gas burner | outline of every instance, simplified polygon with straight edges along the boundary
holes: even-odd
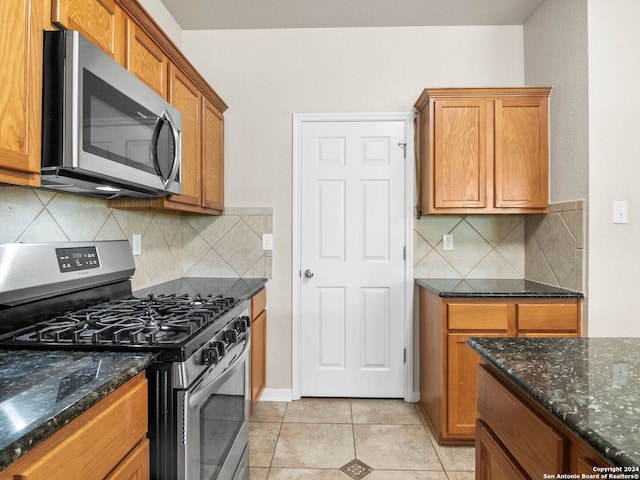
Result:
[[[181,344],[221,316],[238,303],[237,299],[219,296],[157,295],[150,295],[144,298],[133,297],[107,302],[79,310],[65,313],[59,316],[39,323],[27,333],[17,335],[16,340],[55,345],[82,345],[129,345],[144,346]]]

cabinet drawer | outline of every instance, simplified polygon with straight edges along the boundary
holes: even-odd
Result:
[[[463,330],[467,331],[480,330],[502,330],[506,331],[508,327],[508,304],[448,304],[448,330]]]
[[[266,306],[266,288],[263,288],[251,298],[251,314],[252,318],[256,318],[261,312],[265,310]]]
[[[568,440],[525,405],[484,368],[480,367],[478,371],[478,410],[481,419],[488,424],[490,428],[532,479],[543,478],[545,473],[566,471],[569,448]]]
[[[578,304],[519,304],[517,307],[517,325],[518,331],[577,331],[578,327]]]

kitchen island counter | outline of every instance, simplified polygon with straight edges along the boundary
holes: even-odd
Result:
[[[496,369],[519,391],[531,399],[568,431],[574,434],[614,466],[629,467],[640,467],[640,338],[468,338],[467,344],[480,355],[483,362]],[[639,470],[633,469],[631,473],[635,476]]]
[[[148,366],[153,360],[153,354],[124,352],[89,352],[18,350],[0,350],[0,470],[4,469],[20,457],[114,391]]]
[[[524,279],[441,279],[419,278],[415,280],[419,286],[425,288],[439,296],[445,298],[494,297],[518,297],[541,298],[584,298],[582,293]]]

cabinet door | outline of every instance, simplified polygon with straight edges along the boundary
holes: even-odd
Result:
[[[224,206],[224,130],[223,128],[224,120],[223,116],[211,101],[203,96],[202,161],[202,206],[211,209],[218,210],[222,213]]]
[[[497,333],[491,334],[474,332],[472,333],[448,333],[447,338],[447,377],[446,404],[447,430],[449,435],[456,435],[473,438],[475,431],[476,420],[478,416],[477,411],[477,374],[480,357],[466,345],[467,338],[471,336],[478,337],[505,337],[507,333]]]
[[[545,208],[548,204],[548,99],[536,97],[515,97],[495,100],[495,207]]]
[[[0,4],[0,62],[3,66],[0,70],[0,181],[28,185],[38,185],[40,166],[42,71],[42,32],[44,21],[41,0],[3,0]]]
[[[527,480],[530,478],[505,449],[490,429],[482,421],[478,421],[476,443],[476,480]]]
[[[52,21],[61,27],[66,29],[79,31],[120,63],[123,64],[124,50],[124,27],[123,20],[124,16],[122,10],[116,5],[115,0],[52,0]]]
[[[126,37],[127,41],[125,51],[125,67],[148,85],[164,98],[167,98],[167,90],[168,82],[167,78],[168,64],[168,59],[160,47],[131,19],[127,19],[125,23],[126,27]]]
[[[430,185],[434,196],[434,208],[483,208],[487,206],[487,115],[486,101],[482,99],[439,99],[435,101],[434,124],[434,140],[429,174],[431,179]]]
[[[201,200],[201,93],[191,80],[177,68],[171,65],[169,102],[182,113],[182,162],[181,177],[183,191],[181,195],[172,195],[169,201],[200,206]]]

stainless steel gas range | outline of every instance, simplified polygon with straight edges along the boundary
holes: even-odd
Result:
[[[130,279],[136,267],[127,241],[97,242],[18,244],[0,245],[0,346],[4,348],[91,350],[135,350],[155,353],[156,360],[147,370],[149,389],[149,434],[151,446],[151,478],[161,480],[225,480],[248,479],[249,467],[248,448],[250,315],[248,301],[199,291],[179,292],[133,296]]]

